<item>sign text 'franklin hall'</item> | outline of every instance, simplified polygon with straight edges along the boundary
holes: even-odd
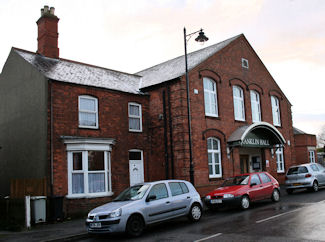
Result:
[[[252,146],[270,146],[270,144],[269,140],[265,139],[260,139],[249,138],[245,139],[240,143],[245,146],[245,145]]]

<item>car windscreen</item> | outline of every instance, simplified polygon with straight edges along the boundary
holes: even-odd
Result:
[[[247,185],[249,180],[249,175],[242,175],[244,176],[240,176],[232,177],[224,181],[224,184],[223,182],[222,187],[230,186],[243,185]]]
[[[297,174],[308,173],[308,169],[304,166],[299,166],[297,167],[293,167],[289,168],[287,175],[292,175]]]
[[[141,185],[136,185],[128,188],[118,195],[113,201],[120,201],[137,200],[143,198],[143,197],[150,186],[149,184],[143,184]]]

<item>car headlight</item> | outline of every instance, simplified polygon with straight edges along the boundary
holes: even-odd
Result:
[[[209,199],[211,199],[211,197],[212,196],[208,195],[204,198]]]
[[[120,207],[119,209],[113,210],[109,215],[110,218],[120,217],[122,214],[122,210]]]
[[[224,193],[223,198],[233,198],[235,196],[232,194],[225,194]]]

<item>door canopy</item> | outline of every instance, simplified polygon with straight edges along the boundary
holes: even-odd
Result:
[[[231,146],[254,147],[265,148],[270,148],[276,145],[284,146],[285,140],[281,133],[272,125],[266,122],[259,122],[249,125],[240,127],[231,134],[228,140],[228,144]]]

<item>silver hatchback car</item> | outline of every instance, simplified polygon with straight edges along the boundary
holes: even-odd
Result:
[[[307,164],[303,164],[295,166],[290,167],[287,172],[285,184],[287,193],[290,194],[296,189],[302,188],[306,188],[311,191],[317,192],[319,188],[319,186],[324,186],[325,184],[325,168],[321,164],[315,163],[305,163]]]
[[[135,185],[126,189],[111,202],[107,203],[90,211],[86,220],[86,224],[88,233],[99,233],[126,232],[132,236],[139,236],[143,231],[146,225],[181,216],[187,215],[191,221],[195,222],[200,220],[202,213],[202,202],[200,196],[191,183],[183,180],[162,180],[164,181],[149,182]]]

